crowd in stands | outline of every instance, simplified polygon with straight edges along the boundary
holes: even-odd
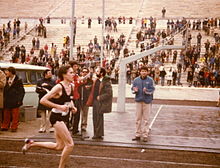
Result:
[[[167,85],[182,85],[181,78],[184,71],[187,75],[187,81],[190,86],[194,86],[213,87],[220,86],[220,55],[219,50],[220,42],[219,33],[215,33],[213,30],[220,27],[220,20],[216,18],[206,19],[200,19],[191,21],[184,18],[181,20],[167,20],[167,29],[161,30],[156,29],[157,21],[155,18],[151,17],[149,19],[143,18],[141,22],[141,27],[136,36],[136,49],[140,48],[140,52],[148,50],[160,44],[174,44],[176,33],[182,33],[183,40],[183,44],[187,44],[187,48],[184,50],[174,50],[161,51],[146,57],[127,65],[127,83],[131,84],[135,77],[139,75],[138,71],[139,66],[146,65],[151,69],[150,75],[154,79],[156,84]],[[59,66],[68,63],[70,52],[69,50],[70,40],[69,36],[64,37],[63,48],[60,53],[57,53],[57,47],[53,42],[49,47],[46,43],[44,47],[40,47],[40,38],[42,37],[46,38],[46,28],[43,24],[43,20],[39,19],[40,23],[35,30],[38,37],[33,37],[32,42],[32,48],[29,54],[26,55],[25,46],[16,46],[14,50],[9,50],[13,53],[12,62],[30,63],[29,64],[46,66],[50,67],[54,73],[55,73]],[[135,55],[135,50],[130,50],[125,45],[125,35],[121,34],[118,38],[111,37],[111,31],[117,32],[117,24],[125,24],[128,19],[128,24],[132,24],[134,20],[132,17],[128,18],[123,17],[119,17],[118,21],[114,18],[107,18],[105,22],[105,26],[107,34],[104,38],[104,50],[105,56],[103,64],[107,69],[108,74],[117,81],[119,68],[114,66],[121,53],[125,57]],[[94,39],[89,41],[87,46],[78,45],[77,47],[76,58],[81,65],[85,65],[86,67],[95,66],[100,62],[100,53],[101,47],[98,39],[95,35]],[[192,32],[198,31],[196,43],[192,42]],[[3,26],[3,31],[0,32],[3,36],[10,26],[10,23],[9,26]],[[202,45],[202,39],[207,38],[202,36],[203,32],[209,37]],[[88,20],[88,28],[90,28],[92,21],[91,17]],[[102,19],[98,16],[98,24],[101,24]],[[81,17],[82,24],[85,24],[85,18]],[[204,46],[205,48],[205,53],[200,49]],[[34,54],[36,50],[39,50],[38,55]],[[171,67],[167,67],[167,63],[171,63]],[[214,42],[208,41],[212,37]],[[16,21],[15,28],[19,27]],[[110,55],[113,57],[106,57]],[[2,39],[0,35],[0,40]]]
[[[19,38],[20,34],[21,26],[20,28],[21,23],[19,19],[14,19],[13,23],[12,23],[10,22],[12,21],[8,21],[7,24],[3,24],[1,29],[0,30],[0,51],[1,51],[8,46],[9,42],[13,39]],[[27,23],[25,23],[25,31],[27,28]],[[12,25],[12,24],[13,24],[13,28]]]
[[[181,80],[181,76],[182,72],[187,72],[187,81],[189,86],[214,87],[220,86],[220,55],[219,50],[220,42],[219,33],[206,33],[213,29],[220,27],[218,20],[213,18],[209,19],[204,19],[201,23],[201,20],[193,21],[192,25],[189,19],[188,22],[186,19],[173,21],[174,20],[168,20],[167,25],[167,30],[162,30],[162,32],[159,30],[156,31],[156,19],[151,18],[150,21],[149,27],[145,26],[146,21],[142,18],[142,25],[141,30],[137,32],[136,36],[137,40],[136,47],[139,48],[140,46],[140,52],[142,52],[153,48],[159,44],[163,43],[164,39],[170,36],[171,37],[167,44],[172,44],[175,40],[174,34],[178,32],[182,32],[183,36],[183,43],[185,42],[187,45],[186,49],[180,51],[174,50],[161,51],[151,56],[147,56],[141,60],[138,60],[144,65],[148,65],[151,69],[150,75],[152,76],[157,85],[160,80],[163,87],[165,83],[165,78],[167,81],[167,85],[182,85]],[[134,78],[138,76],[138,66],[137,62],[133,62],[127,66],[127,83],[131,83]],[[202,36],[200,32],[204,31],[205,35],[206,35],[214,39],[214,43],[212,45],[209,40],[204,42],[205,52],[201,52],[201,48],[202,46],[201,42]],[[198,30],[197,39],[196,45],[191,43],[192,39],[191,31]],[[130,54],[127,48],[125,48],[126,51],[124,56],[134,55],[133,50]],[[166,71],[164,67],[167,63],[172,63],[171,67],[169,67]],[[182,29],[187,27],[188,27],[188,33],[186,29]],[[151,57],[151,60],[148,59]]]

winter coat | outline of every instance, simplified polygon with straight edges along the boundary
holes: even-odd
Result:
[[[20,79],[16,74],[16,76],[12,84],[11,85],[10,87],[8,83],[9,82],[7,82],[5,87],[4,90],[4,108],[15,108],[19,107],[23,104],[23,100],[25,93],[24,87],[23,86],[22,79]],[[8,81],[9,78],[7,76],[7,81]]]
[[[6,77],[3,71],[0,70],[0,108],[3,108],[3,98],[4,88],[6,84]]]
[[[110,77],[106,76],[105,76],[101,82],[99,88],[99,93],[98,97],[99,95],[100,108],[100,112],[105,113],[110,113],[112,110],[112,102],[113,94],[111,82]],[[96,79],[93,83],[93,86],[87,102],[87,105],[90,106],[93,104],[94,89],[96,81]]]

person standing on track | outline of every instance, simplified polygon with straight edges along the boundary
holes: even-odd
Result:
[[[4,103],[3,116],[4,114],[3,120],[3,124],[2,122],[1,129],[2,131],[6,131],[10,128],[11,128],[11,132],[17,132],[18,127],[19,123],[20,107],[21,106],[23,105],[23,100],[25,93],[25,92],[22,80],[17,74],[16,76],[16,71],[14,67],[9,67],[4,71],[6,75],[6,84],[4,88],[4,95],[3,99]]]
[[[72,133],[75,137],[75,135],[80,135],[79,130],[80,114],[80,97],[79,88],[80,84],[79,69],[79,64],[78,62],[73,60],[74,61],[70,61],[69,63],[73,70],[73,81],[72,81],[74,85],[74,89],[73,94],[74,102],[77,109],[77,111],[71,118],[70,124],[72,124]]]
[[[141,136],[143,136],[143,141],[147,143],[149,131],[149,126],[148,121],[149,123],[150,114],[152,110],[152,106],[153,94],[155,89],[154,85],[155,85],[153,80],[152,78],[148,76],[148,69],[146,66],[142,66],[140,69],[140,76],[136,78],[135,79],[132,86],[132,91],[135,95],[136,109],[136,134],[134,138],[131,140],[135,141],[139,141],[141,140]],[[143,127],[142,124],[142,120],[143,122]]]
[[[65,123],[68,119],[66,118],[70,115],[68,115],[69,112],[76,113],[77,110],[73,103],[73,86],[72,82],[73,78],[73,70],[71,66],[63,66],[59,69],[58,74],[59,79],[60,78],[61,82],[54,86],[51,91],[48,92],[40,101],[40,103],[51,108],[52,108],[51,114],[50,117],[50,121],[51,123],[55,129],[55,134],[56,142],[36,142],[30,139],[25,139],[25,144],[22,149],[23,153],[24,153],[32,147],[40,147],[57,150],[62,150],[61,159],[60,158],[59,168],[64,168],[68,160],[69,156],[73,150],[74,144],[73,140],[69,131]]]
[[[104,132],[104,113],[110,113],[112,110],[112,99],[113,95],[112,86],[110,78],[106,74],[106,70],[102,67],[97,67],[95,71],[96,76],[96,80],[95,78],[93,84],[87,103],[88,107],[92,105],[93,109],[93,121],[94,135],[92,138],[92,139],[97,140],[103,140]]]
[[[52,74],[51,70],[48,69],[43,72],[43,78],[38,81],[37,84],[36,91],[39,95],[38,94],[39,99],[38,110],[38,114],[40,115],[41,119],[41,123],[40,130],[37,132],[41,133],[45,133],[46,132],[47,118],[47,111],[51,110],[51,109],[47,107],[40,104],[40,99],[47,93],[51,90],[56,83],[55,84],[55,80],[52,79]]]
[[[82,79],[80,83],[79,89],[80,97],[80,104],[81,122],[81,129],[82,139],[87,138],[89,137],[87,136],[86,135],[87,124],[88,116],[89,106],[86,105],[88,98],[90,94],[93,83],[91,75],[88,68],[84,67],[81,72],[82,75],[79,77]]]

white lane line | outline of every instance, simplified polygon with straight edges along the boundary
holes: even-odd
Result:
[[[0,166],[0,168],[30,168],[28,167],[24,167],[12,166]]]
[[[166,161],[148,160],[135,159],[119,158],[106,157],[92,156],[73,155],[72,155],[69,156],[72,158],[82,158],[93,159],[97,159],[116,161],[128,161],[132,162],[149,163],[161,164],[174,165],[192,166],[201,167],[214,167],[219,168],[219,165],[200,164],[198,163],[184,163],[176,162]],[[32,155],[49,156],[58,156],[60,157],[62,155],[58,154],[41,153],[33,152],[28,152],[27,156],[28,155]],[[10,151],[4,151],[0,150],[0,153],[21,154],[22,154],[22,152]]]
[[[212,110],[210,109],[215,110],[219,110],[219,107],[207,106],[199,106],[185,105],[166,105],[167,107],[180,108],[190,108],[201,109],[205,109]]]
[[[163,106],[164,105],[161,105],[158,110],[152,121],[149,126],[150,131],[151,129],[153,124],[157,117]]]
[[[159,137],[163,137],[175,139],[182,138],[180,139],[185,139],[189,140],[189,139],[204,140],[219,141],[220,141],[220,138],[208,137],[207,138],[201,137],[197,137],[187,136],[183,136],[179,135],[181,136],[167,135],[158,135],[154,134],[156,135],[152,135],[150,136]],[[220,149],[220,146],[219,147]]]

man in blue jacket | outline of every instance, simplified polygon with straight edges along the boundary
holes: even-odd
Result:
[[[147,139],[149,131],[149,124],[148,124],[152,107],[153,94],[155,89],[154,84],[154,82],[152,78],[148,76],[148,69],[146,66],[142,66],[140,69],[140,76],[134,79],[134,80],[131,90],[132,88],[132,92],[135,94],[136,110],[136,134],[134,138],[131,140],[136,141],[140,141],[142,136],[144,142],[147,142]],[[140,124],[143,122],[143,125]]]

